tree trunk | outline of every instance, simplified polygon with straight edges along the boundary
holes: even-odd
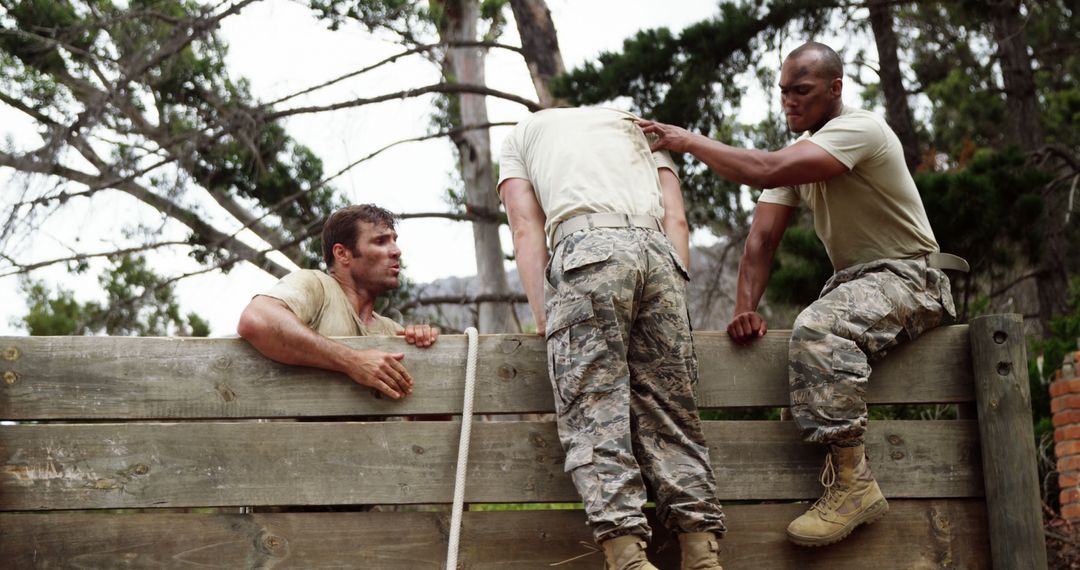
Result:
[[[1040,114],[1028,47],[1024,34],[1024,19],[1020,13],[1020,0],[989,0],[992,26],[1006,95],[1010,134],[1030,154],[1042,149],[1044,138],[1040,121]],[[1068,277],[1070,266],[1064,214],[1064,194],[1057,184],[1048,184],[1042,191],[1044,213],[1038,223],[1042,225],[1045,237],[1040,256],[1037,281],[1040,323],[1044,332],[1050,319],[1068,308]],[[1053,161],[1043,167],[1051,170],[1067,166]]]
[[[1023,32],[1024,22],[1019,10],[1021,0],[989,0],[991,11],[994,38],[997,44],[997,54],[1000,62],[1007,102],[1010,129],[1014,140],[1020,143],[1029,152],[1037,150],[1042,146],[1044,140],[1040,122],[1040,116],[1028,47]]]
[[[886,102],[887,121],[897,135],[901,143],[909,171],[914,172],[920,163],[919,144],[907,98],[908,94],[903,84],[897,53],[897,40],[894,28],[889,0],[869,0],[869,18],[875,38],[879,59],[879,73],[880,83]]]
[[[563,100],[554,97],[551,93],[551,78],[566,72],[559,47],[555,27],[545,0],[510,0],[511,6],[521,41],[523,54],[535,87],[540,105],[547,108],[563,104]]]
[[[484,214],[498,212],[499,200],[496,191],[489,132],[484,128],[455,133],[452,137],[458,151],[460,172],[465,186],[466,208],[468,212]],[[499,234],[499,223],[485,220],[473,221],[474,244],[481,295],[506,295],[510,292],[503,263],[504,257]],[[477,42],[477,27],[480,14],[478,0],[440,0],[435,3],[442,8],[442,19],[439,31],[442,42]],[[486,50],[474,47],[448,48],[443,65],[443,73],[449,81],[475,85],[485,85],[484,68]],[[511,303],[479,303],[478,329],[482,333],[503,333],[520,331]],[[451,115],[454,126],[483,124],[489,122],[484,95],[460,94],[452,97]]]

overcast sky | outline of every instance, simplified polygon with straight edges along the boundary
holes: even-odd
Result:
[[[354,26],[332,33],[302,5],[286,0],[265,0],[224,21],[221,32],[229,47],[228,64],[233,77],[246,77],[256,98],[267,101],[376,62],[401,50],[386,38],[374,38]],[[716,14],[716,0],[548,0],[566,66],[573,69],[606,50],[618,50],[625,38],[642,29],[664,26],[676,30]],[[334,183],[354,203],[373,202],[396,212],[446,211],[445,190],[452,185],[455,167],[451,144],[445,139],[401,145],[357,167]],[[346,111],[294,116],[285,124],[290,135],[316,152],[329,174],[393,141],[422,135],[430,130],[431,98],[417,98]],[[475,274],[471,229],[467,223],[434,219],[404,220],[398,228],[407,274],[417,283],[452,275],[461,276]],[[149,211],[132,199],[111,193],[112,197],[92,200],[53,222],[30,247],[62,256],[77,235],[81,252],[107,250],[124,224],[148,218]],[[232,335],[240,312],[251,296],[270,287],[276,279],[248,266],[240,266],[227,275],[214,274],[186,279],[177,286],[183,311],[195,311],[211,322],[213,336]],[[439,81],[438,69],[419,57],[382,68],[293,102],[307,105],[375,95]],[[527,70],[518,54],[496,50],[490,54],[486,72],[490,87],[536,99]],[[13,277],[0,279],[0,334],[26,334],[9,322],[26,311]],[[101,297],[93,277],[71,277],[60,267],[34,273],[33,277],[74,290],[82,301]],[[0,104],[0,137],[36,139],[30,125]],[[488,105],[491,121],[516,121],[528,113],[522,106],[489,97]],[[196,268],[181,256],[151,256],[160,273],[171,275]],[[519,45],[516,30],[511,22],[500,42]],[[492,144],[496,151],[509,128],[492,129]],[[0,171],[0,183],[13,184],[9,172]],[[509,232],[504,229],[504,248],[510,250]]]

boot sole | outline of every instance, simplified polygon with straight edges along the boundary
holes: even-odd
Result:
[[[788,539],[796,545],[807,547],[818,547],[833,544],[846,538],[859,526],[864,524],[868,525],[878,521],[888,512],[889,508],[887,501],[883,498],[868,508],[850,524],[842,528],[834,534],[823,537],[804,537],[787,532]]]

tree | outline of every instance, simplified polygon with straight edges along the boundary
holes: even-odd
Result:
[[[474,244],[482,294],[507,295],[509,288],[503,263],[503,252],[499,235],[498,211],[500,206],[495,187],[495,173],[491,150],[490,133],[486,130],[459,131],[450,137],[456,147],[464,190],[466,211],[484,215],[486,219],[473,221]],[[502,24],[499,5],[484,7],[489,10],[489,29],[483,38],[477,38],[477,27],[481,20],[481,4],[476,0],[433,0],[439,37],[444,43],[451,44],[475,42],[480,39],[489,42],[497,38]],[[485,84],[484,74],[485,50],[480,47],[461,46],[446,49],[442,62],[443,77],[448,81],[479,85]],[[450,98],[447,116],[452,127],[468,124],[484,124],[489,123],[485,97],[475,94],[461,94]],[[511,304],[483,302],[479,306],[479,331],[485,333],[519,331]]]
[[[175,335],[205,337],[210,333],[208,323],[194,312],[182,317],[172,282],[149,269],[144,256],[124,255],[113,259],[113,267],[101,275],[99,281],[106,294],[105,303],[91,302],[82,303],[76,300],[72,291],[60,288],[54,292],[43,282],[24,277],[21,286],[30,310],[17,324],[25,327],[29,335],[40,336],[102,334],[117,335],[160,336]],[[75,271],[87,269],[84,265],[75,267]]]
[[[490,125],[460,122],[442,131],[389,144],[328,176],[319,157],[289,137],[282,122],[295,115],[327,112],[427,94],[475,93],[506,98],[535,109],[535,102],[477,84],[442,82],[366,98],[354,98],[323,105],[295,105],[296,98],[411,56],[431,56],[447,48],[444,44],[413,42],[395,56],[269,102],[256,101],[244,79],[232,79],[224,63],[226,48],[216,34],[219,24],[255,1],[237,0],[206,5],[192,0],[134,0],[124,5],[102,0],[0,0],[0,102],[20,112],[34,123],[42,139],[40,146],[0,149],[0,166],[22,174],[23,188],[5,197],[10,207],[0,229],[0,270],[5,275],[25,273],[49,264],[159,249],[185,251],[203,265],[197,272],[226,270],[246,260],[279,277],[291,269],[268,254],[278,251],[302,268],[320,265],[317,235],[327,214],[345,204],[330,183],[347,170],[399,143],[438,137],[468,138],[468,133]],[[30,260],[22,255],[44,221],[102,192],[132,195],[163,221],[160,227],[129,227],[114,250],[91,252],[75,247],[71,256]],[[414,2],[360,2],[356,17],[379,20],[389,27],[418,18]],[[500,217],[475,198],[476,207],[465,215],[489,226]],[[498,251],[497,272],[502,270],[498,241],[477,251]],[[343,3],[314,1],[330,10]],[[410,26],[402,24],[398,30],[406,37]],[[30,182],[47,179],[47,188]]]
[[[4,226],[0,247],[12,248],[46,216],[95,193],[108,190],[124,192],[185,227],[192,256],[223,268],[245,259],[280,277],[289,270],[237,236],[245,228],[305,267],[317,261],[310,237],[323,216],[336,206],[331,189],[319,184],[323,165],[310,151],[291,140],[280,126],[263,120],[243,81],[231,82],[224,70],[224,50],[212,32],[222,19],[238,12],[253,0],[238,1],[217,11],[179,0],[137,1],[124,8],[107,3],[40,0],[3,0],[4,17],[0,21],[0,100],[37,121],[44,144],[26,152],[0,152],[0,166],[60,179],[60,185],[16,202]],[[215,224],[188,200],[198,189],[235,218],[231,228]],[[160,245],[143,241],[148,249]]]
[[[552,83],[555,78],[566,72],[559,47],[556,30],[549,10],[544,0],[509,0],[522,44],[522,54],[528,66],[540,105],[547,108],[562,104],[563,100],[552,94]]]
[[[918,138],[914,127],[912,114],[908,102],[908,94],[903,84],[903,78],[897,53],[898,45],[893,23],[891,8],[887,0],[870,0],[868,5],[870,22],[878,52],[880,85],[886,101],[887,120],[901,142],[909,171],[914,172],[919,165],[920,157]]]
[[[430,0],[426,9],[421,3],[398,0],[361,1],[357,0],[312,0],[312,6],[335,25],[347,20],[358,21],[372,30],[380,29],[392,31],[406,48],[422,49],[427,38],[436,34],[439,49],[429,52],[434,64],[438,64],[447,83],[481,87],[485,85],[484,64],[487,50],[508,47],[497,43],[504,23],[505,0]],[[495,168],[489,136],[485,92],[479,89],[471,92],[450,93],[441,101],[436,123],[445,129],[456,148],[463,191],[453,194],[463,202],[465,215],[472,220],[480,293],[478,328],[482,333],[520,331],[511,304],[486,300],[518,298],[510,293],[504,266],[504,256],[498,229],[503,220],[495,187]],[[530,107],[534,110],[552,102],[547,86],[552,76],[563,69],[557,39],[545,3],[541,0],[517,0],[510,4],[517,20],[524,48],[513,48],[522,53],[528,65],[541,103]],[[469,129],[469,124],[484,127]]]

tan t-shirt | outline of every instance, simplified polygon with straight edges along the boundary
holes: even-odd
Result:
[[[795,206],[804,202],[813,210],[816,232],[824,244],[835,270],[879,259],[910,259],[939,250],[915,184],[907,169],[901,144],[885,120],[874,113],[844,106],[840,114],[814,133],[804,133],[799,140],[807,140],[817,145],[848,167],[849,171],[828,181],[764,190],[758,201]]]
[[[518,123],[504,142],[501,153],[499,188],[506,179],[519,178],[529,181],[546,216],[545,231],[550,242],[557,224],[577,215],[588,213],[621,213],[662,218],[664,213],[657,167],[666,167],[677,175],[676,167],[667,152],[651,153],[645,135],[634,122],[636,116],[623,111],[605,108],[555,108],[537,112]]]
[[[393,320],[373,313],[375,323],[367,327],[357,315],[341,287],[331,276],[323,272],[314,270],[300,270],[285,276],[271,289],[263,295],[283,301],[298,318],[318,333],[328,337],[345,336],[391,336],[403,328]]]

